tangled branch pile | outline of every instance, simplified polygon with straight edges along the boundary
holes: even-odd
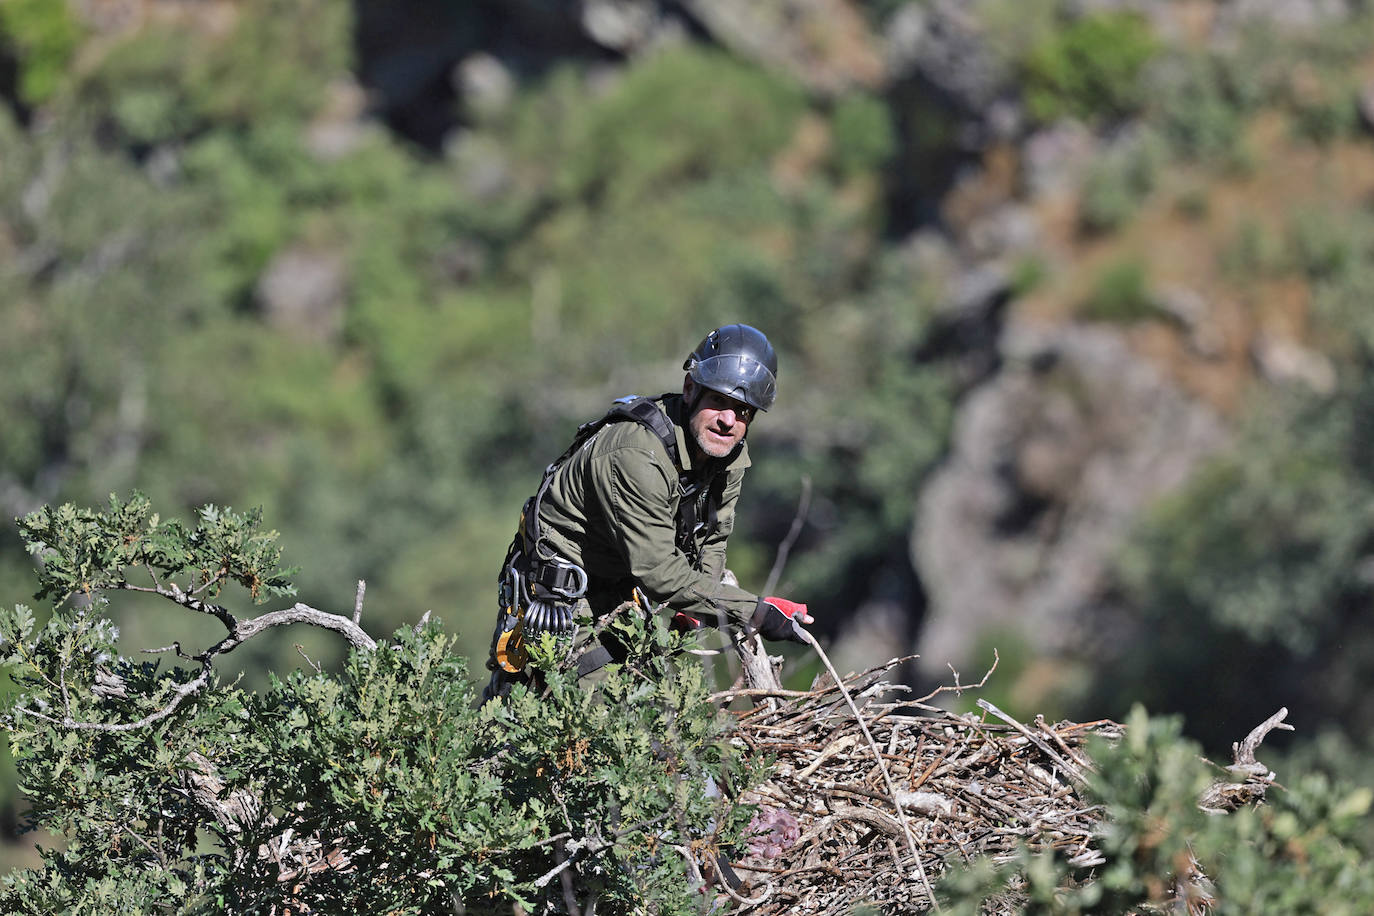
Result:
[[[1040,716],[1028,727],[980,699],[985,715],[958,715],[918,701],[901,698],[883,677],[900,659],[846,680],[890,775],[890,783],[838,686],[829,678],[807,692],[737,691],[729,697],[767,698],[737,716],[734,740],[777,760],[771,779],[758,789],[758,803],[781,812],[772,818],[763,842],[750,845],[752,854],[735,863],[747,899],[735,912],[758,915],[842,913],[856,901],[866,901],[890,913],[930,910],[935,896],[933,883],[950,866],[986,856],[996,862],[1012,861],[1019,849],[1054,850],[1072,865],[1085,869],[1104,861],[1095,846],[1104,811],[1087,798],[1083,774],[1094,767],[1084,750],[1090,736],[1119,740],[1124,727],[1111,721],[1049,724]],[[1274,776],[1254,761],[1253,749],[1270,729],[1281,726],[1282,711],[1236,747],[1235,782],[1219,780],[1200,801],[1225,810],[1260,799]]]

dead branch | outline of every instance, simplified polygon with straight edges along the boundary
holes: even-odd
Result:
[[[1276,774],[1255,759],[1255,751],[1266,736],[1275,729],[1293,730],[1292,726],[1284,723],[1288,711],[1285,706],[1251,731],[1242,742],[1233,743],[1233,763],[1226,768],[1227,772],[1240,777],[1240,781],[1220,779],[1207,788],[1199,802],[1199,807],[1209,813],[1222,814],[1262,800],[1267,790],[1276,781]]]
[[[867,901],[886,914],[935,911],[933,884],[948,868],[981,856],[1009,863],[1023,846],[1035,851],[1054,850],[1076,866],[1086,868],[1105,864],[1098,843],[1105,811],[1084,794],[1083,775],[1093,768],[1085,749],[1090,738],[1121,739],[1124,727],[1109,720],[1079,723],[1020,722],[985,701],[979,704],[990,718],[947,711],[886,700],[894,687],[881,679],[888,666],[834,683],[823,674],[809,691],[733,691],[742,700],[766,693],[775,705],[733,710],[732,742],[743,749],[776,760],[770,777],[747,801],[787,812],[796,822],[797,840],[773,858],[754,851],[731,864],[747,880],[737,896],[741,900],[757,894],[765,877],[774,891],[766,899],[731,910],[749,916],[804,916],[844,912],[857,900]],[[1254,750],[1266,733],[1282,726],[1282,712],[1261,725],[1235,747],[1236,764],[1227,770],[1245,777],[1222,781],[1199,800],[1202,807],[1255,802],[1272,782],[1272,774],[1254,761]],[[1177,879],[1188,894],[1200,895],[1206,878],[1182,871]],[[851,694],[857,711],[847,710],[841,687]],[[728,691],[714,698],[728,703],[734,696]],[[914,841],[907,845],[904,818]]]
[[[134,721],[112,723],[81,721],[73,716],[70,698],[63,689],[64,708],[61,716],[45,714],[33,709],[20,708],[16,711],[71,730],[105,732],[127,732],[145,728],[170,716],[189,698],[209,685],[215,660],[272,627],[303,623],[340,633],[355,649],[374,650],[378,644],[358,624],[365,585],[360,579],[353,619],[298,603],[290,608],[267,612],[256,617],[241,619],[223,606],[207,602],[197,596],[201,590],[186,591],[175,584],[156,583],[153,587],[134,586],[127,583],[117,586],[123,590],[155,594],[183,607],[218,619],[228,630],[226,636],[200,653],[184,655],[179,643],[152,652],[161,652],[173,647],[180,656],[199,663],[199,669],[195,676],[174,688],[170,698],[163,706]]]

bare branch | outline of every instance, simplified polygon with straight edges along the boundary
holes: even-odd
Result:
[[[750,695],[763,697],[766,705],[773,705],[772,693],[781,689],[778,673],[762,639],[755,633],[747,631],[736,636],[735,643],[742,665],[742,678],[747,687],[760,693]],[[788,532],[779,546],[775,560],[760,595],[772,595],[784,568],[791,548],[801,533],[808,513],[811,493],[811,479],[804,475],[802,479],[802,491],[797,510]]]
[[[298,623],[305,623],[338,632],[355,648],[373,650],[378,645],[364,630],[348,618],[312,607],[298,602],[291,608],[266,613],[258,617],[236,623],[236,641],[219,651],[226,652],[270,627]]]
[[[952,685],[942,685],[936,688],[926,695],[911,701],[912,705],[924,707],[927,702],[940,694],[950,692],[961,695],[963,691],[981,688],[985,685],[1000,663],[1000,656],[994,647],[994,661],[977,683],[969,685],[958,685],[958,673],[951,667],[951,671],[955,674],[956,683]],[[914,658],[919,656],[910,656]]]
[[[320,664],[309,657],[304,648],[301,644],[295,643],[293,646],[304,661],[315,671],[317,675],[322,673],[322,668]]]
[[[1275,729],[1293,730],[1293,726],[1283,723],[1289,711],[1284,707],[1253,729],[1242,742],[1233,743],[1233,763],[1225,769],[1241,779],[1240,783],[1221,779],[1207,788],[1199,801],[1199,808],[1209,813],[1217,814],[1232,811],[1263,799],[1269,786],[1274,784],[1277,776],[1255,758],[1255,751],[1266,736]]]
[[[170,716],[188,696],[193,695],[208,684],[210,673],[212,669],[208,659],[202,662],[201,672],[193,679],[179,686],[174,690],[172,698],[165,706],[134,722],[118,723],[100,723],[76,721],[69,716],[58,719],[27,708],[17,707],[16,712],[32,716],[44,721],[78,731],[125,732],[144,728]]]
[[[65,695],[65,685],[61,685],[67,706],[63,716],[59,718],[21,707],[17,711],[74,730],[109,732],[125,732],[144,728],[172,715],[188,697],[193,696],[208,685],[213,669],[214,659],[229,652],[271,627],[300,623],[305,623],[340,633],[353,647],[370,651],[378,645],[359,625],[349,618],[299,603],[290,608],[265,613],[255,618],[240,620],[222,606],[207,603],[173,584],[165,588],[159,587],[154,592],[186,608],[215,617],[225,625],[228,634],[208,649],[189,658],[200,663],[200,671],[194,678],[176,687],[170,699],[164,706],[133,722],[109,723],[76,721],[70,714],[70,700]],[[143,592],[154,591],[148,588],[122,585],[123,589]],[[172,648],[184,659],[179,642],[155,652]]]
[[[1251,768],[1258,765],[1255,755],[1255,750],[1268,734],[1275,729],[1293,731],[1294,727],[1285,722],[1289,709],[1283,707],[1250,732],[1246,738],[1238,744],[1233,744],[1233,768]]]
[[[256,796],[245,790],[237,790],[224,797],[225,784],[218,774],[218,770],[210,760],[198,753],[192,753],[185,759],[190,766],[184,773],[184,780],[191,797],[204,809],[211,814],[227,833],[238,833],[246,826],[255,822],[261,812],[261,802]]]
[[[574,891],[572,875],[568,870],[563,870],[560,875],[562,892],[568,913],[576,913],[579,908]],[[554,844],[555,857],[559,865],[565,864],[568,860],[565,851],[563,842]]]
[[[213,587],[224,582],[228,571],[226,567],[222,566],[216,572],[214,576],[209,578],[201,585],[190,592],[192,596],[197,597]]]
[[[809,474],[801,477],[802,489],[797,510],[788,532],[779,546],[775,560],[765,584],[762,594],[767,595],[772,594],[785,566],[792,547],[798,538],[804,526],[809,510],[812,486]]]
[[[1024,725],[999,709],[986,699],[981,698],[976,701],[979,707],[1001,719],[1013,727],[1080,783],[1084,781],[1084,777],[1078,767],[1061,756],[1042,738],[1032,732]]]
[[[358,579],[354,605],[354,612],[352,620],[354,625],[358,625],[360,621],[366,589],[366,580]]]
[[[183,651],[179,641],[174,641],[171,645],[163,647],[146,649],[140,650],[145,654],[160,654],[166,652],[172,652],[181,658],[187,659],[191,658]]]

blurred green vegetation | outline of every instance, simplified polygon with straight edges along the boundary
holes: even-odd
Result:
[[[1116,145],[1090,167],[1085,176],[1079,208],[1079,219],[1083,229],[1090,233],[1104,233],[1120,229],[1135,215],[1141,205],[1156,188],[1158,177],[1168,158],[1167,146],[1158,133],[1152,130],[1141,130]]]
[[[485,651],[495,572],[523,497],[578,423],[620,394],[680,386],[679,359],[711,325],[741,319],[765,328],[781,350],[783,402],[754,435],[762,469],[732,563],[749,582],[767,571],[766,545],[789,524],[803,473],[816,479],[826,505],[807,547],[819,558],[796,585],[836,599],[843,588],[828,582],[903,538],[910,512],[888,494],[907,491],[942,450],[950,403],[942,371],[912,359],[932,303],[910,267],[884,252],[880,171],[896,140],[883,102],[863,93],[812,101],[795,82],[714,50],[688,45],[663,51],[608,82],[574,60],[525,82],[509,105],[476,112],[442,156],[428,155],[366,122],[341,152],[320,153],[310,133],[352,66],[351,17],[346,3],[249,0],[223,29],[171,21],[108,37],[49,99],[47,127],[35,132],[0,113],[0,240],[12,256],[0,259],[1,360],[11,369],[0,389],[0,467],[20,504],[95,499],[139,487],[167,506],[264,505],[301,554],[303,599],[323,607],[347,606],[358,578],[369,580],[366,620],[381,631],[433,609],[475,658]],[[302,320],[266,295],[264,276],[292,256],[324,264],[337,275],[333,297]],[[786,183],[773,173],[806,120],[831,138],[818,158]],[[17,540],[5,531],[4,589],[13,595],[29,589]],[[129,610],[129,637],[153,639],[158,623]],[[287,648],[275,659],[242,659],[249,671],[300,662]]]
[[[0,7],[0,48],[19,63],[17,77],[17,100],[25,105],[35,105],[46,101],[60,90],[70,63],[84,36],[82,27],[67,5],[46,0],[9,0]]]
[[[1161,311],[1155,303],[1149,289],[1149,273],[1147,265],[1139,258],[1128,258],[1109,265],[1099,273],[1089,297],[1080,308],[1079,317],[1089,320],[1127,323],[1160,316]]]
[[[1044,122],[1067,116],[1086,120],[1125,117],[1139,110],[1145,99],[1140,82],[1141,71],[1161,47],[1145,17],[1132,11],[1107,10],[1086,14],[1048,33],[1040,43],[1031,48],[1024,62],[1025,96],[1030,113]]]
[[[222,18],[193,12],[91,37],[69,3],[5,0],[0,16],[0,502],[7,513],[142,489],[161,507],[262,506],[290,544],[302,600],[326,609],[350,608],[357,579],[369,582],[363,622],[377,634],[433,610],[478,670],[489,638],[496,572],[524,498],[578,425],[616,396],[677,388],[682,356],[714,324],[743,320],[766,330],[781,352],[780,402],[752,431],[755,458],[729,560],[746,586],[759,587],[792,520],[804,476],[813,482],[812,510],[780,586],[836,621],[894,578],[918,605],[908,539],[919,486],[944,453],[966,377],[927,347],[946,289],[898,234],[894,211],[938,212],[933,163],[968,156],[956,116],[915,89],[812,95],[797,80],[692,38],[613,65],[575,55],[514,70],[510,102],[460,108],[443,149],[426,150],[341,103],[360,91],[353,6],[340,0],[241,0]],[[1313,334],[1335,367],[1335,392],[1258,397],[1233,450],[1153,512],[1121,562],[1121,601],[1147,636],[1086,687],[1070,672],[1088,718],[1125,710],[1137,699],[1160,711],[1186,710],[1195,733],[1234,738],[1284,703],[1302,707],[1349,751],[1328,767],[1355,773],[1374,714],[1363,692],[1374,658],[1368,615],[1374,486],[1366,461],[1374,343],[1374,215],[1353,200],[1346,209],[1294,208],[1279,223],[1243,222],[1221,257],[1236,286],[1279,275],[1311,284]],[[1076,223],[1098,244],[1127,228],[1183,161],[1193,170],[1178,205],[1200,225],[1213,213],[1206,180],[1259,168],[1262,155],[1250,135],[1256,115],[1277,113],[1303,143],[1325,148],[1357,136],[1356,100],[1374,15],[1302,32],[1248,27],[1216,47],[1169,42],[1130,13],[1067,16],[1059,0],[987,0],[977,11],[1034,122],[1076,117],[1095,127],[1131,121],[1083,179]],[[1107,258],[1078,316],[1124,323],[1157,316],[1148,262]],[[0,527],[0,601],[23,600],[33,589],[30,560],[9,525]],[[145,603],[118,606],[127,645],[164,645],[175,636]],[[1028,253],[1011,264],[1015,295],[1038,291],[1073,265]],[[305,664],[289,638],[229,660],[255,676]],[[268,278],[323,276],[318,288],[282,297]],[[342,647],[308,640],[305,655],[332,665]],[[1008,670],[1038,673],[1018,647],[1005,642]],[[878,26],[902,4],[882,1],[864,7]]]

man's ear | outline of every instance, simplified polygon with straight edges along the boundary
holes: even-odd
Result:
[[[692,395],[695,388],[695,384],[689,374],[685,374],[683,385],[683,396],[686,402],[691,403],[692,399]]]

